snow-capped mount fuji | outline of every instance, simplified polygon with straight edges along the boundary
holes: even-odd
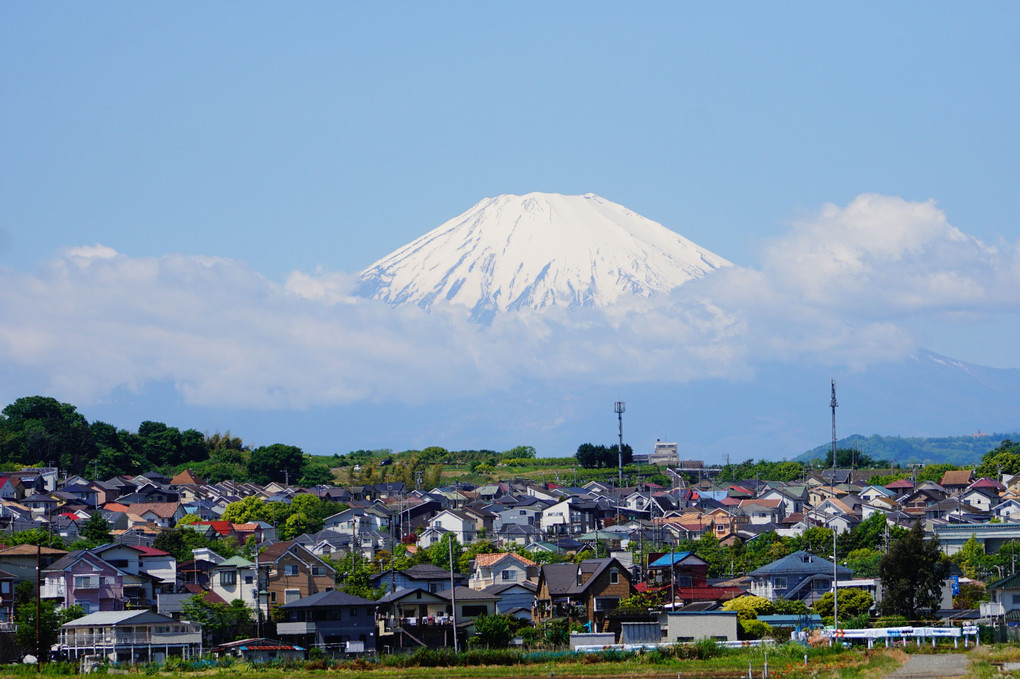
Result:
[[[484,199],[469,210],[374,263],[362,272],[358,294],[397,304],[412,303],[427,309],[439,301],[468,307],[476,318],[500,311],[557,306],[609,306],[625,295],[648,296],[668,290],[732,264],[660,224],[593,194],[574,196],[546,193],[530,193],[522,196],[505,195]]]

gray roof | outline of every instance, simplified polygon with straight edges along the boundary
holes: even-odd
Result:
[[[830,576],[833,574],[833,562],[811,554],[805,551],[798,551],[755,570],[748,574],[753,577],[762,577],[772,575],[785,575],[789,574],[804,575],[826,574]],[[852,571],[846,567],[838,566],[837,571],[839,577],[847,577],[852,575]]]
[[[127,610],[125,611],[106,611],[89,614],[61,626],[66,627],[110,626],[124,624],[141,624],[166,622],[170,623],[175,622],[172,618],[145,610]]]

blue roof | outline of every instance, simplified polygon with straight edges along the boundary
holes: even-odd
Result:
[[[648,566],[649,568],[670,566],[682,561],[692,555],[693,553],[689,551],[682,552],[677,552],[664,555]]]

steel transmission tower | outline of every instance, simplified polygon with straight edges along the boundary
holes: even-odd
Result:
[[[614,403],[614,412],[618,415],[619,431],[618,462],[618,487],[622,487],[622,447],[623,443],[622,432],[622,416],[626,409],[625,402],[619,401]]]

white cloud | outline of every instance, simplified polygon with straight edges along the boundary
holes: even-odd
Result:
[[[844,208],[825,206],[816,218],[796,223],[788,235],[767,245],[760,270],[733,266],[657,299],[633,299],[606,311],[554,309],[498,315],[490,325],[473,324],[460,309],[392,308],[351,295],[358,278],[341,272],[292,273],[282,285],[268,281],[242,262],[229,259],[172,255],[156,258],[130,258],[102,245],[67,249],[37,274],[0,270],[0,348],[8,369],[35,372],[54,394],[84,405],[120,388],[139,390],[154,382],[171,381],[190,405],[275,409],[399,399],[411,403],[512,389],[522,379],[572,378],[607,384],[749,377],[764,360],[815,361],[861,367],[902,357],[916,347],[905,318],[1015,309],[1020,293],[1017,245],[987,246],[953,228],[935,205],[867,194]],[[22,385],[8,384],[8,399],[26,394]]]

